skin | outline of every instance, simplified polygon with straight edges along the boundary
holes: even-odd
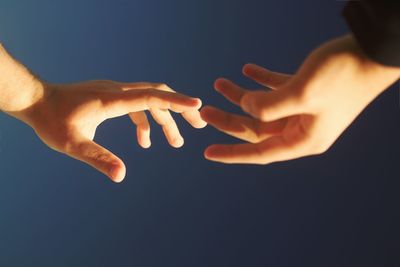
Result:
[[[204,107],[201,112],[202,118],[211,125],[220,131],[244,141],[242,144],[224,145],[220,144],[212,145],[205,150],[204,155],[209,160],[223,163],[266,164],[319,154],[326,152],[339,137],[342,133],[367,106],[372,101],[393,83],[400,78],[400,68],[383,66],[369,60],[361,51],[352,36],[348,35],[325,43],[310,54],[299,69],[294,75],[290,75],[273,72],[253,64],[244,65],[243,71],[244,75],[261,85],[264,89],[257,91],[247,90],[226,79],[218,79],[215,83],[215,89],[231,102],[241,107],[249,116],[231,114],[213,107]]]
[[[240,106],[249,116],[231,114],[213,107],[204,107],[199,115],[200,100],[176,93],[164,84],[142,83],[122,83],[110,81],[93,81],[64,85],[49,84],[39,80],[22,65],[14,60],[0,44],[0,109],[30,125],[44,142],[50,147],[60,152],[87,163],[107,175],[115,182],[121,182],[125,176],[126,169],[122,160],[103,147],[93,141],[97,126],[105,120],[127,114],[137,126],[137,136],[139,144],[145,149],[151,145],[149,124],[144,110],[149,110],[154,119],[161,125],[169,143],[174,147],[183,146],[183,140],[175,123],[168,110],[181,113],[186,120],[196,128],[203,128],[207,122],[219,130],[247,142],[242,144],[230,145],[213,145],[207,148],[204,154],[207,159],[218,162],[231,163],[265,164],[324,153],[363,110],[374,99],[400,77],[400,68],[383,66],[369,60],[360,50],[351,36],[344,36],[322,45],[309,55],[296,74],[290,75],[273,72],[256,65],[248,64],[243,67],[243,74],[264,87],[260,92],[247,90],[226,79],[218,79],[215,84],[215,89],[233,103]]]
[[[124,83],[112,81],[90,81],[71,84],[52,84],[41,81],[29,72],[25,67],[10,56],[0,43],[0,110],[24,122],[33,128],[41,140],[51,148],[88,164],[108,176],[115,182],[121,182],[126,174],[126,168],[122,160],[102,146],[93,141],[97,126],[105,120],[129,114],[132,121],[137,127],[137,141],[144,148],[150,147],[150,127],[145,111],[148,110],[157,123],[161,126],[170,145],[177,148],[182,146],[184,141],[174,120],[169,111],[180,113],[194,128],[202,128],[207,125],[201,118],[198,110],[201,106],[200,99],[187,96],[175,92],[165,84],[145,83]]]

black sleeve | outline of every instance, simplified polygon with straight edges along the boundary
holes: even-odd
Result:
[[[361,48],[369,58],[381,64],[391,66],[400,66],[400,0],[351,0],[353,1],[348,1],[342,13],[350,29]]]

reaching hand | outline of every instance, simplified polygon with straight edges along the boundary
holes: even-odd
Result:
[[[244,163],[263,164],[294,159],[305,156],[319,154],[325,152],[366,106],[400,76],[400,69],[382,66],[368,60],[359,50],[352,37],[347,36],[329,42],[317,49],[309,56],[296,74],[292,76],[269,71],[258,66],[249,64],[244,66],[243,74],[263,86],[274,90],[249,91],[242,88],[227,79],[218,79],[215,84],[215,89],[233,103],[240,106],[250,117],[231,114],[212,107],[206,107],[202,109],[201,114],[204,120],[219,130],[249,143],[230,145],[212,145],[205,150],[205,157],[210,160],[225,163]]]
[[[144,111],[149,110],[156,122],[161,125],[169,144],[174,147],[180,147],[184,142],[176,124],[169,111],[180,113],[195,128],[205,127],[206,123],[202,120],[198,111],[201,105],[201,100],[176,93],[165,84],[139,83],[121,83],[110,81],[92,81],[67,85],[44,85],[45,91],[43,98],[34,105],[18,116],[30,125],[47,145],[55,150],[87,163],[108,176],[115,182],[119,182],[124,179],[126,170],[123,162],[114,154],[93,141],[97,126],[107,119],[128,114],[137,128],[137,138],[139,143],[143,148],[147,148],[151,145],[150,138],[150,128],[148,120]]]

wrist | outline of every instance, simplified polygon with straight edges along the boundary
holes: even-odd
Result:
[[[36,80],[30,86],[30,90],[25,95],[25,100],[20,102],[17,110],[10,112],[5,112],[10,115],[22,121],[27,124],[32,126],[32,122],[36,116],[41,116],[40,111],[47,102],[47,100],[51,94],[53,88],[48,84],[42,81]]]
[[[309,79],[305,82],[316,84],[317,87],[324,86],[328,83],[332,86],[336,84],[341,87],[345,86],[353,90],[360,89],[360,93],[369,98],[373,98],[381,93],[400,77],[400,68],[390,67],[382,65],[368,58],[361,49],[352,35],[347,35],[330,41],[313,51],[308,60],[303,71],[311,74],[312,79]]]
[[[347,35],[336,40],[341,44],[337,46],[338,50],[334,53],[334,57],[340,62],[343,62],[343,67],[348,67],[350,71],[351,77],[349,77],[350,82],[352,77],[359,80],[358,84],[362,84],[363,89],[368,93],[370,93],[375,96],[378,95],[384,91],[394,82],[400,78],[400,68],[398,67],[386,66],[371,59],[366,55],[352,35]]]
[[[16,60],[6,51],[4,47],[0,43],[0,110],[12,116],[25,121],[26,114],[36,105],[44,99],[48,93],[48,86],[42,81],[37,78],[24,66]]]
[[[19,119],[24,120],[25,114],[29,113],[31,109],[39,103],[43,101],[47,93],[47,88],[43,82],[32,77],[27,76],[18,80],[8,84],[4,87],[0,89],[4,92],[1,105],[1,110],[10,115]]]

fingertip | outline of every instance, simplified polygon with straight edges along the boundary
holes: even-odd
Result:
[[[205,128],[208,124],[205,120],[201,119],[203,120],[200,120],[192,125],[194,128],[199,129]]]
[[[200,98],[192,98],[192,100],[193,106],[197,108],[201,108],[202,104],[202,102]]]
[[[217,92],[221,92],[219,91],[223,90],[223,84],[228,80],[224,78],[218,78],[214,83],[214,87]]]
[[[200,98],[196,98],[198,103],[201,108],[202,105],[202,100]]]
[[[211,160],[213,158],[213,154],[215,150],[216,145],[215,147],[215,145],[210,145],[212,146],[207,147],[204,152],[204,157],[209,160]]]
[[[204,151],[204,153],[203,154],[205,159],[209,160],[210,159],[209,156],[209,151],[208,153],[209,147],[207,147]]]
[[[208,123],[207,122],[203,120],[201,124],[200,125],[199,129],[201,129],[207,127]]]
[[[210,116],[211,114],[212,116],[212,110],[213,112],[214,108],[210,106],[207,106],[203,107],[200,111],[201,118],[205,121],[209,121],[208,120]]]
[[[126,175],[126,169],[125,165],[121,162],[121,163],[113,163],[110,169],[109,176],[113,182],[118,183],[122,182],[124,179]]]
[[[203,155],[206,160],[210,160],[207,156],[206,151],[204,151]]]
[[[137,139],[139,146],[145,149],[149,148],[151,146],[150,131],[149,129],[145,129],[142,127],[138,127],[137,130]]]
[[[213,109],[213,107],[208,105],[206,106],[204,106],[200,111],[201,115],[203,113],[206,113]]]
[[[212,145],[210,146],[205,149],[203,154],[205,159],[211,161],[216,162],[220,162],[217,155],[216,156],[214,152],[217,147],[217,145]]]
[[[182,137],[178,137],[178,138],[173,139],[171,143],[171,146],[175,148],[181,148],[184,144],[184,139]]]
[[[247,76],[248,75],[251,73],[255,65],[250,63],[248,63],[244,65],[242,69],[242,73]]]
[[[151,147],[151,141],[149,140],[147,141],[143,141],[139,143],[140,145],[143,149],[147,149]]]

